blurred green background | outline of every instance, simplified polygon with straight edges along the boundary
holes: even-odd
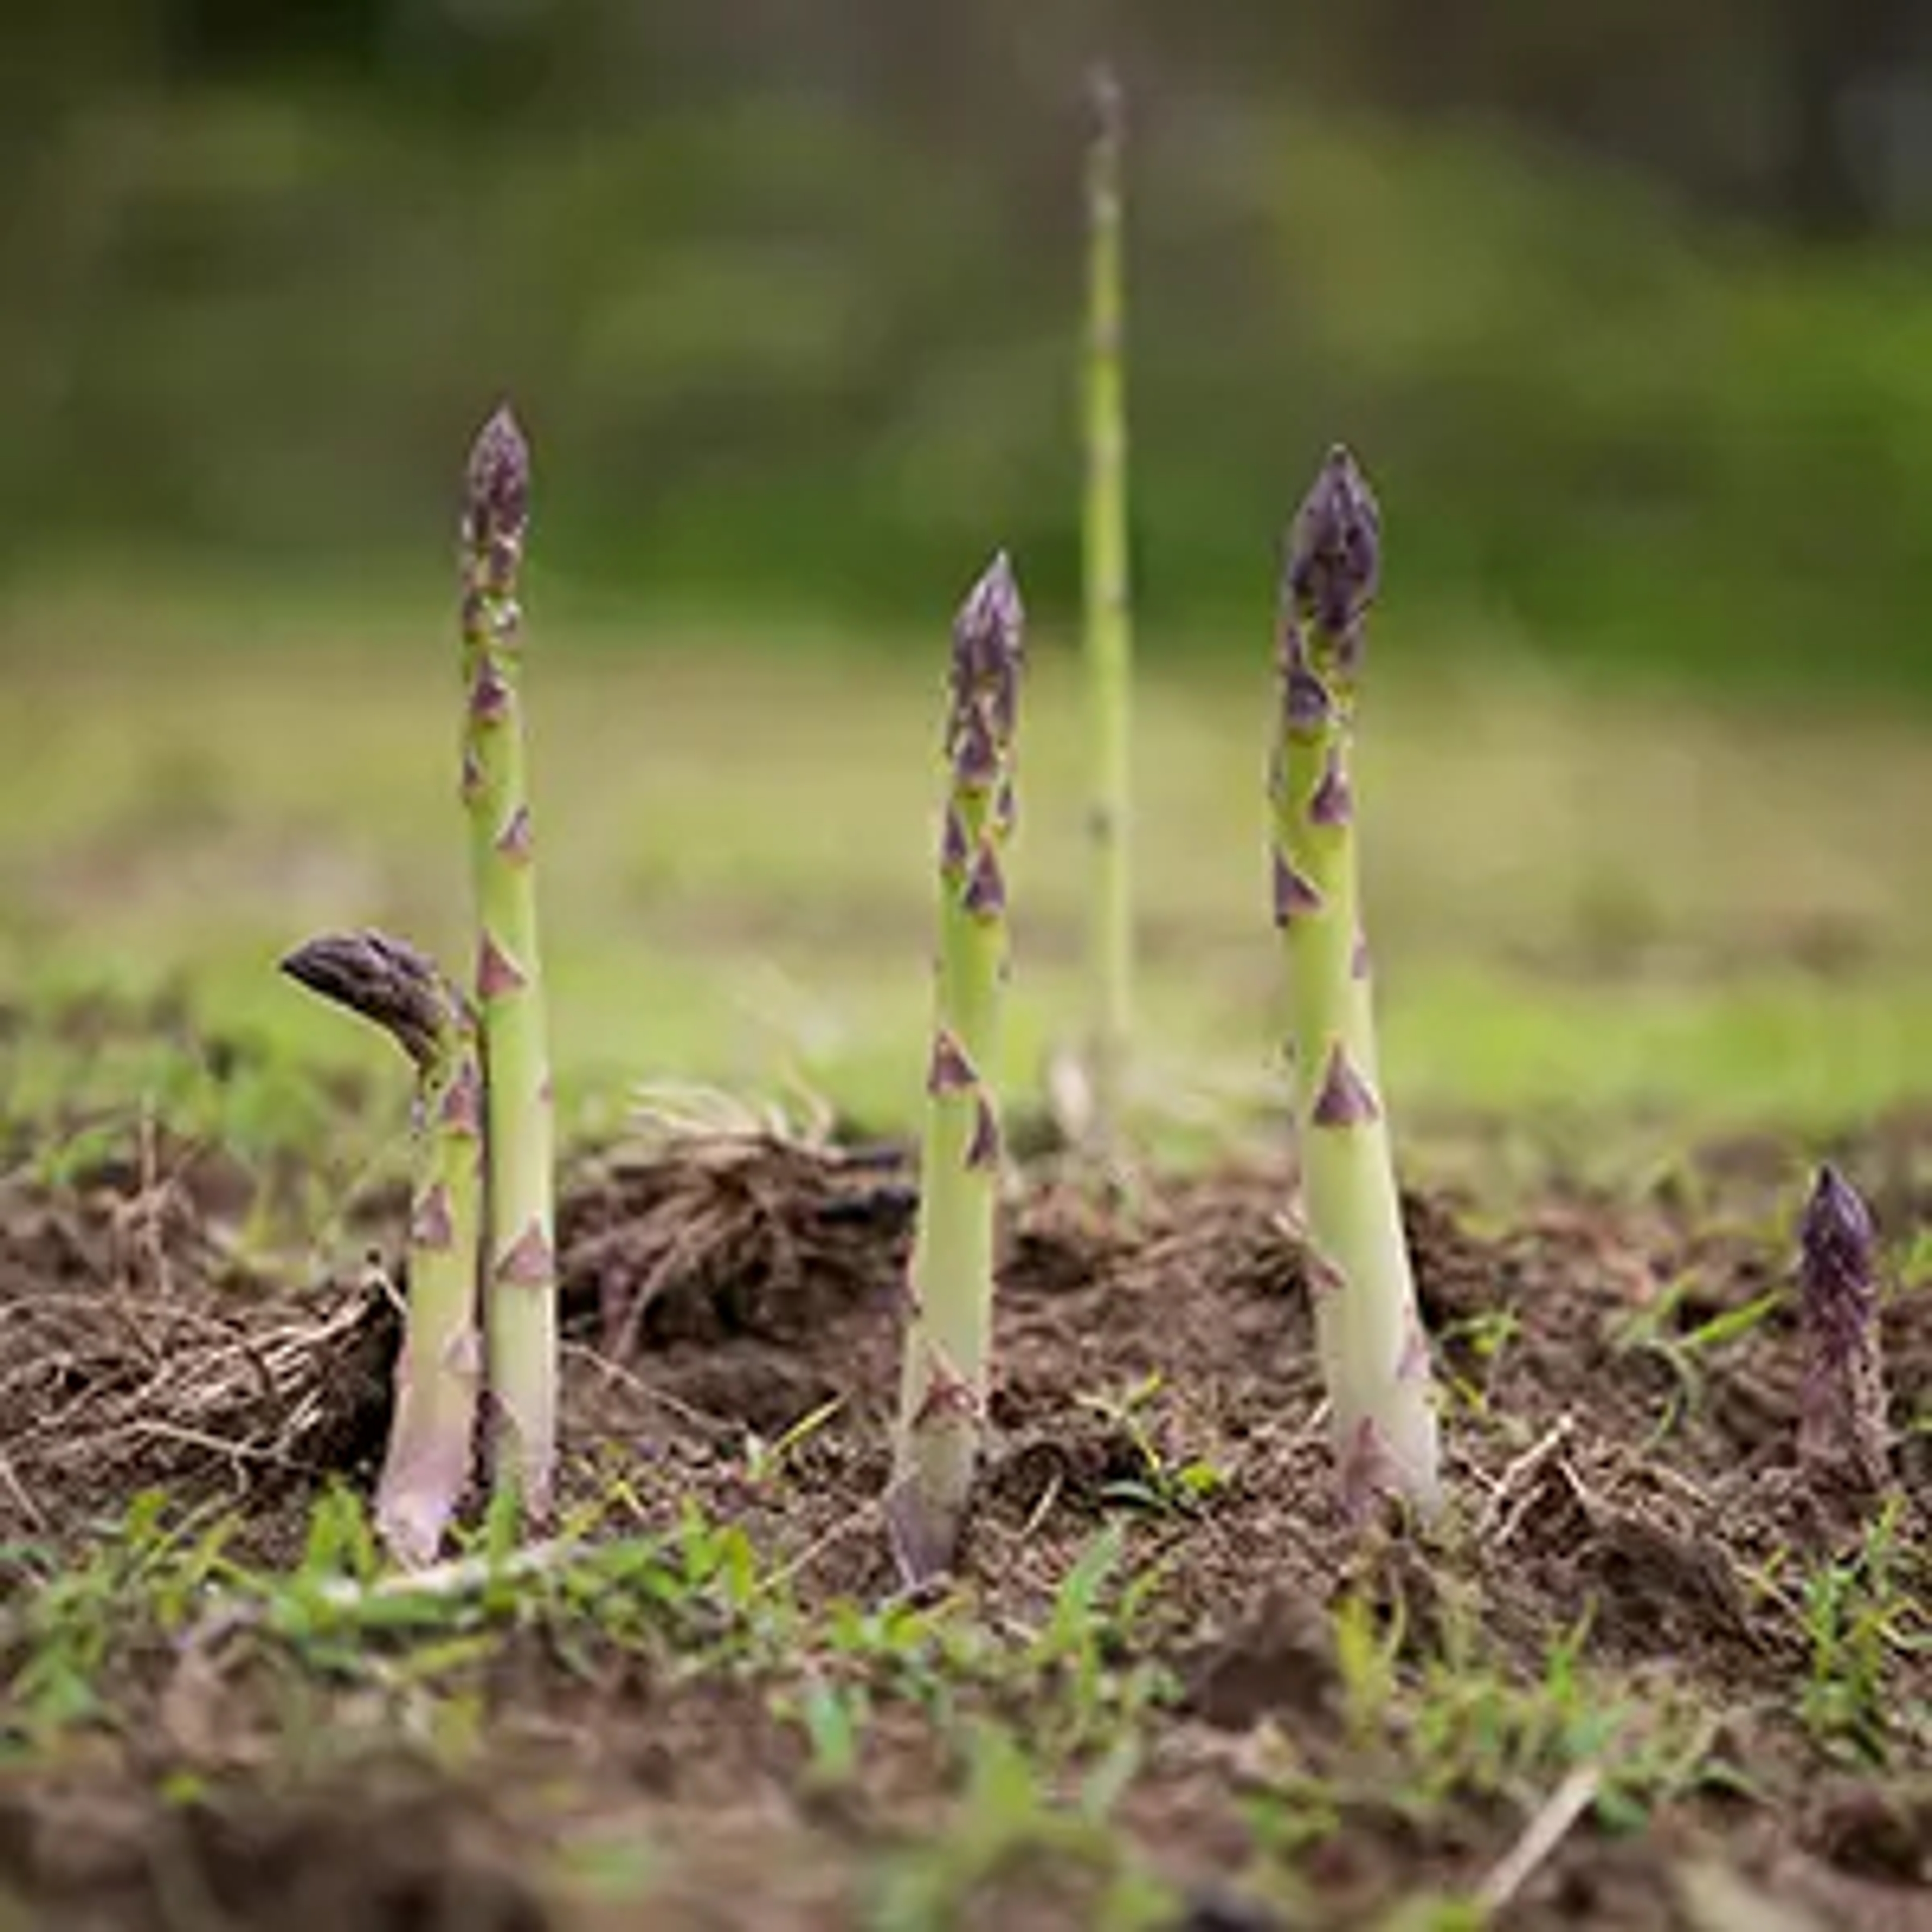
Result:
[[[1384,497],[1390,550],[1364,742],[1368,886],[1393,1090],[1406,1124],[1518,1109],[1526,1120],[1839,1123],[1919,1097],[1932,1042],[1932,905],[1922,888],[1932,687],[1932,14],[1905,0],[1378,0],[922,6],[881,0],[68,0],[0,27],[0,1137],[38,1148],[50,1116],[152,1108],[225,1138],[320,1145],[342,1089],[311,1078],[319,1061],[369,1070],[384,1050],[277,978],[279,951],[320,928],[380,922],[460,962],[471,942],[454,770],[455,494],[470,436],[500,394],[512,394],[536,446],[531,706],[562,1094],[574,1126],[609,1124],[641,1078],[827,1094],[874,1121],[916,1117],[926,1014],[938,691],[952,604],[996,543],[1013,548],[1033,614],[1010,1084],[1026,1097],[1085,1025],[1076,411],[1084,78],[1104,55],[1128,86],[1143,1076],[1210,1138],[1230,1112],[1280,1112],[1261,790],[1278,532],[1330,440],[1355,443]]]
[[[540,452],[542,571],[589,598],[866,622],[933,616],[995,540],[1019,554],[1036,608],[1066,611],[1077,580],[1073,394],[1082,72],[1099,54],[1118,64],[1132,93],[1136,540],[1149,650],[1248,647],[1270,593],[1275,534],[1322,445],[1339,435],[1362,448],[1387,496],[1402,597],[1564,661],[1691,670],[1760,685],[1932,688],[1932,23],[1907,0],[1504,0],[1479,8],[1423,0],[917,6],[881,0],[78,0],[10,12],[2,99],[9,270],[0,292],[0,543],[10,574],[163,566],[326,582],[440,566],[450,537],[454,457],[489,400],[514,392]]]

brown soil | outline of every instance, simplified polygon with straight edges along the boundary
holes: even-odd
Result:
[[[1423,1818],[1376,1791],[1347,1724],[1330,1612],[1345,1592],[1366,1592],[1417,1673],[1460,1654],[1473,1616],[1483,1657],[1527,1683],[1588,1612],[1590,1663],[1708,1710],[1748,1791],[1688,1796],[1633,1835],[1585,1821],[1563,1838],[1502,1918],[1516,1927],[1742,1928],[1768,1894],[1817,1926],[1932,1929],[1932,1767],[1856,1769],[1825,1758],[1792,1717],[1808,1666],[1788,1569],[1858,1542],[1856,1502],[1814,1492],[1791,1472],[1797,1351],[1788,1306],[1700,1359],[1688,1386],[1662,1352],[1618,1344],[1630,1322],[1688,1279],[1664,1332],[1684,1332],[1779,1284],[1792,1167],[1779,1147],[1738,1143],[1635,1198],[1562,1188],[1502,1226],[1447,1197],[1407,1203],[1426,1316],[1462,1396],[1452,1412],[1453,1521],[1428,1540],[1353,1533],[1332,1506],[1286,1175],[1256,1171],[1150,1183],[1124,1208],[1042,1168],[1008,1204],[992,1453],[965,1568],[989,1628],[1028,1628],[1147,1460],[1104,1400],[1158,1375],[1144,1416],[1164,1458],[1213,1465],[1223,1484],[1200,1508],[1132,1514],[1132,1562],[1163,1566],[1148,1643],[1176,1684],[1118,1814],[1136,1847],[1194,1901],[1183,1923],[1209,1928],[1362,1924],[1407,1890],[1475,1884],[1519,1837],[1534,1794],[1460,1793]],[[453,1770],[422,1750],[344,1762],[286,1728],[290,1693],[158,1646],[124,1666],[109,1721],[0,1773],[0,1927],[532,1928],[582,1925],[825,1928],[862,1922],[860,1874],[939,1824],[957,1769],[916,1712],[882,1703],[856,1791],[814,1792],[800,1735],[754,1685],[718,1672],[679,1678],[620,1663],[568,1668],[537,1638],[510,1642],[487,1672],[485,1742]],[[914,1191],[896,1153],[721,1138],[599,1157],[578,1172],[562,1210],[572,1497],[604,1497],[622,1468],[642,1528],[673,1520],[686,1498],[744,1527],[808,1604],[894,1592],[876,1515]],[[327,1476],[367,1484],[381,1443],[395,1316],[380,1281],[294,1294],[249,1276],[226,1240],[239,1190],[220,1162],[152,1144],[70,1188],[0,1193],[0,1543],[79,1550],[141,1490],[237,1512],[238,1550],[286,1560]],[[1246,1897],[1274,1754],[1290,1748],[1300,1773],[1345,1794],[1332,1827],[1300,1857],[1304,1896]],[[1902,1120],[1847,1154],[1899,1241],[1932,1210],[1932,1122]],[[1013,1876],[961,1922],[1022,1928],[1096,1922],[1078,1862],[1046,1860]],[[616,1908],[531,1876],[566,1850],[653,1846],[651,1904]],[[1932,1387],[1932,1292],[1892,1298],[1886,1340],[1900,1425]],[[1902,1439],[1904,1587],[1931,1600],[1932,1433]],[[1924,1622],[1895,1663],[1890,1706],[1924,1726],[1932,1708]],[[758,1478],[747,1448],[836,1401],[775,1478]],[[3,1614],[20,1566],[0,1568],[0,1670],[12,1671]],[[316,1689],[317,1726],[354,1726]]]

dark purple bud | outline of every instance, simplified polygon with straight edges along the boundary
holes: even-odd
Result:
[[[982,1091],[977,1096],[973,1130],[964,1156],[964,1166],[970,1172],[997,1169],[1001,1160],[1002,1142],[997,1114],[988,1096]]]
[[[1876,1228],[1864,1201],[1835,1167],[1827,1162],[1820,1167],[1800,1224],[1803,1280],[1807,1294],[1834,1304],[1875,1298]]]
[[[941,1027],[934,1035],[926,1088],[929,1095],[939,1096],[970,1090],[977,1084],[977,1074],[962,1045],[950,1030]]]
[[[466,746],[463,752],[459,788],[461,801],[466,804],[473,804],[481,795],[484,782],[481,762],[471,748]]]
[[[1370,487],[1348,450],[1338,445],[1331,450],[1294,520],[1289,538],[1286,585],[1289,606],[1340,646],[1352,640],[1359,621],[1374,597],[1380,571],[1381,526],[1379,508]]]
[[[1350,1060],[1345,1047],[1339,1041],[1330,1052],[1310,1114],[1312,1125],[1330,1129],[1347,1129],[1371,1124],[1380,1118],[1380,1108],[1372,1088]]]
[[[486,1000],[520,991],[527,984],[526,975],[509,955],[486,932],[479,941],[476,980],[478,998]]]
[[[964,910],[975,918],[995,919],[1005,910],[1006,900],[1004,880],[998,852],[990,839],[982,839],[974,856],[961,902]]]
[[[1814,1382],[1828,1384],[1840,1378],[1846,1367],[1874,1346],[1878,1306],[1876,1228],[1867,1205],[1856,1190],[1829,1163],[1821,1165],[1800,1223],[1802,1310]],[[1822,1390],[1813,1392],[1818,1400],[1831,1400]]]
[[[1024,610],[1009,557],[1001,550],[972,586],[956,616],[953,631],[953,704],[956,742],[958,726],[982,695],[986,701],[986,728],[1000,740],[1010,737],[1015,723],[1018,674],[1023,653]]]
[[[1278,928],[1286,928],[1294,920],[1319,914],[1324,902],[1322,894],[1314,884],[1300,873],[1278,849],[1273,854],[1273,903],[1274,922]]]
[[[452,1045],[462,1011],[455,993],[428,957],[404,942],[372,931],[357,934],[323,935],[293,950],[280,962],[281,970],[309,990],[357,1013],[390,1034],[420,1070],[430,1068]]]
[[[494,1272],[494,1279],[506,1286],[547,1289],[554,1280],[555,1269],[553,1246],[540,1222],[534,1218],[527,1222],[511,1246],[500,1256]]]
[[[1353,792],[1339,746],[1330,746],[1321,777],[1309,801],[1309,815],[1312,824],[1328,827],[1342,827],[1352,823],[1353,814]]]
[[[1870,1211],[1856,1190],[1828,1164],[1821,1166],[1800,1222],[1802,1324],[1804,1346],[1798,1445],[1801,1464],[1827,1479],[1876,1493],[1889,1483],[1891,1439],[1880,1320],[1876,1231]]]
[[[1003,777],[995,802],[994,818],[995,825],[1000,836],[1010,838],[1016,830],[1018,814],[1016,788],[1010,772]]]
[[[506,538],[513,547],[520,544],[528,524],[530,471],[530,447],[508,403],[500,405],[483,427],[472,447],[466,482],[466,510],[471,541],[480,554]]]

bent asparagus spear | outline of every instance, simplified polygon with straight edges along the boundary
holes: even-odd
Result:
[[[478,1272],[482,1216],[483,1084],[476,1029],[464,998],[428,959],[403,942],[370,932],[317,937],[286,956],[281,969],[301,985],[380,1027],[408,1054],[418,1075],[413,1114],[416,1150],[408,1234],[408,1302],[390,1432],[376,1500],[377,1530],[398,1561],[415,1568],[434,1562],[472,1471],[481,1361],[477,1326]]]

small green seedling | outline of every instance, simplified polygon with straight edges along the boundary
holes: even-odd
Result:
[[[1226,1472],[1205,1458],[1172,1461],[1160,1445],[1149,1412],[1164,1385],[1160,1372],[1152,1372],[1117,1396],[1084,1394],[1076,1396],[1076,1403],[1126,1438],[1138,1466],[1134,1475],[1109,1480],[1102,1490],[1106,1502],[1160,1513],[1195,1514],[1224,1492],[1228,1480]]]
[[[844,1407],[846,1398],[836,1395],[815,1407],[788,1426],[775,1440],[767,1442],[754,1431],[747,1430],[744,1441],[745,1478],[747,1483],[759,1489],[770,1489],[781,1484],[791,1459],[822,1430]]]

